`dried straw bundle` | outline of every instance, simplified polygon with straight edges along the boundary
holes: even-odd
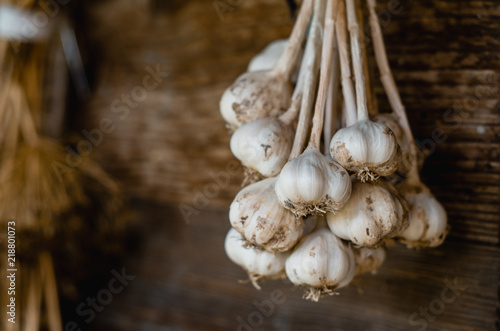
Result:
[[[40,138],[36,145],[19,144],[15,151],[3,157],[0,164],[0,199],[2,206],[0,210],[0,219],[6,219],[10,218],[16,220],[17,230],[21,231],[35,229],[39,230],[39,235],[49,238],[53,236],[54,229],[57,225],[57,215],[70,210],[75,203],[84,204],[86,200],[80,182],[81,175],[75,171],[65,174],[63,182],[59,181],[58,175],[53,168],[53,162],[64,162],[64,148],[58,143],[46,138]]]
[[[124,202],[118,186],[94,161],[84,157],[77,168],[67,167],[61,170],[60,165],[66,165],[67,152],[61,143],[44,136],[42,121],[43,111],[46,103],[43,94],[44,70],[48,55],[48,42],[24,43],[0,39],[0,252],[6,256],[7,222],[16,220],[16,267],[23,271],[17,273],[16,305],[16,324],[8,323],[6,313],[0,319],[1,330],[34,330],[42,328],[54,331],[62,331],[55,269],[52,256],[57,256],[56,263],[62,259],[64,267],[73,274],[75,270],[68,270],[67,261],[73,266],[80,266],[79,272],[86,272],[77,261],[84,254],[82,242],[86,233],[94,238],[94,249],[102,245],[102,238],[118,237],[127,226],[129,220],[124,214]],[[38,10],[38,4],[35,0],[3,1],[21,9]],[[2,306],[6,302],[7,293],[1,290],[0,298]],[[6,277],[2,277],[0,287],[8,288]],[[118,250],[115,245],[111,250],[116,256]],[[66,274],[64,280],[72,279]]]

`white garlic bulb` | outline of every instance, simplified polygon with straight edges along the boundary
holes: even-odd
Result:
[[[334,212],[341,209],[347,202],[351,193],[351,180],[346,170],[341,167],[338,163],[323,155],[315,148],[309,147],[298,157],[288,162],[283,168],[278,178],[276,185],[276,193],[280,203],[299,217],[304,215],[330,212]]]
[[[297,66],[306,32],[312,13],[314,1],[310,0],[303,1],[295,24],[284,52],[273,69],[264,71],[247,72],[239,76],[235,82],[224,92],[220,101],[220,111],[223,117],[230,126],[234,129],[245,123],[262,118],[279,115],[288,107],[292,90],[291,83],[290,84],[292,74]]]
[[[229,218],[232,226],[248,240],[252,244],[266,249],[272,251],[282,252],[290,249],[295,245],[302,235],[304,227],[303,219],[296,217],[278,203],[274,188],[276,177],[272,177],[250,185],[241,190],[234,199],[230,207]]]
[[[306,299],[310,299],[316,302],[322,296],[327,294],[332,295],[336,289],[348,285],[354,276],[356,269],[355,257],[352,249],[338,238],[326,227],[320,227],[303,238],[287,259],[285,265],[286,275],[293,284],[306,287]]]
[[[353,190],[349,200],[342,210],[335,214],[329,213],[327,215],[328,226],[334,234],[343,239],[351,241],[355,244],[362,247],[376,247],[384,243],[385,239],[391,238],[399,234],[408,225],[408,207],[406,202],[398,193],[393,186],[386,182],[382,181],[365,183],[356,181],[353,185]]]
[[[230,260],[241,267],[247,272],[252,283],[256,288],[260,289],[257,280],[266,278],[269,279],[279,278],[285,275],[285,261],[289,254],[287,253],[270,252],[258,247],[248,245],[248,243],[242,235],[232,227],[227,234],[225,240],[225,251]]]
[[[408,202],[410,207],[409,218],[409,225],[407,229],[400,234],[402,241],[406,243],[408,247],[417,247],[424,246],[435,247],[440,245],[445,239],[447,232],[447,214],[443,207],[432,194],[428,188],[422,183],[415,185],[408,184],[404,182],[398,186],[400,192]]]
[[[292,87],[289,81],[273,71],[258,71],[245,73],[238,77],[236,81],[224,92],[220,101],[220,110],[221,114],[227,123],[236,128],[245,123],[262,118],[279,115],[288,108],[292,91]]]
[[[401,156],[398,144],[395,135],[387,126],[371,121],[368,119],[363,119],[350,126],[337,131],[330,143],[330,151],[332,158],[342,165],[346,169],[357,174],[360,181],[375,180],[380,176],[387,176],[395,172],[399,165]]]
[[[279,118],[271,117],[261,119],[244,124],[235,131],[231,137],[230,146],[232,152],[241,162],[245,168],[247,178],[271,177],[278,175],[284,165],[287,161],[292,147],[294,136],[294,132],[291,126],[284,122]]]
[[[370,272],[374,273],[383,263],[385,259],[386,255],[385,249],[383,247],[379,247],[374,249],[365,247],[359,248],[354,248],[354,252],[357,266],[356,271],[356,275]]]
[[[408,172],[410,165],[410,147],[408,141],[405,134],[398,121],[398,117],[395,113],[385,114],[378,115],[374,117],[374,122],[382,124],[386,126],[393,132],[401,151],[401,161],[397,170],[398,172],[403,173]]]
[[[259,53],[253,57],[249,63],[247,70],[249,72],[268,70],[273,69],[277,64],[279,60],[284,52],[286,48],[288,43],[288,39],[280,39],[271,42]]]

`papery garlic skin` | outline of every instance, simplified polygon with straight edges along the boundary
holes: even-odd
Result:
[[[285,50],[288,44],[288,39],[280,39],[271,42],[259,53],[253,57],[249,63],[247,70],[249,72],[268,70],[272,69],[276,66]]]
[[[356,275],[370,272],[373,273],[382,265],[385,260],[386,254],[384,247],[379,247],[374,249],[370,248],[363,247],[361,248],[354,248],[354,252],[357,266],[356,271]]]
[[[328,226],[334,234],[343,239],[348,240],[361,247],[377,247],[384,243],[386,239],[394,237],[407,227],[408,223],[408,207],[406,202],[390,184],[382,181],[365,183],[356,181],[353,185],[353,190],[349,200],[342,210],[335,214],[329,213],[327,215]]]
[[[292,85],[281,76],[272,71],[260,71],[256,72],[248,72],[241,75],[236,80],[223,94],[220,101],[220,110],[221,114],[225,120],[232,128],[236,128],[243,124],[262,118],[280,115],[288,108],[290,101],[292,90]]]
[[[400,192],[408,202],[410,207],[409,218],[409,225],[407,229],[400,234],[400,239],[410,247],[435,247],[441,245],[447,234],[447,216],[446,211],[425,185],[421,183],[417,185],[409,185],[404,182],[398,186]]]
[[[410,152],[410,147],[408,141],[405,134],[398,121],[397,115],[392,113],[390,114],[382,114],[374,117],[374,122],[382,124],[386,126],[393,132],[397,142],[400,148],[401,154],[401,161],[397,170],[398,172],[403,173],[407,173],[410,167],[411,161]]]
[[[240,233],[233,228],[231,228],[226,236],[224,245],[226,253],[230,260],[244,269],[249,275],[250,279],[255,280],[266,278],[278,278],[284,276],[285,272],[285,261],[289,254],[288,252],[282,253],[274,252],[270,252],[255,246],[249,246],[248,243]]]
[[[338,130],[332,139],[330,145],[330,151],[332,158],[340,164],[346,169],[357,174],[360,181],[376,180],[380,176],[387,176],[395,172],[399,165],[401,157],[401,153],[394,133],[385,125],[365,119],[359,121],[348,127]]]
[[[235,157],[240,160],[244,167],[248,177],[260,177],[258,175],[265,177],[270,177],[278,175],[284,165],[287,161],[292,147],[294,136],[294,132],[291,126],[286,124],[278,118],[273,117],[256,120],[245,124],[238,128],[233,134],[231,138],[230,145],[231,150]]]
[[[321,154],[318,150],[309,147],[298,157],[288,162],[283,168],[278,178],[276,185],[276,194],[280,203],[299,217],[312,214],[331,212],[335,212],[341,209],[347,202],[351,193],[351,180],[346,170],[336,162]]]
[[[297,218],[290,212],[279,204],[274,189],[276,177],[272,177],[250,185],[241,190],[234,199],[230,207],[229,218],[232,226],[248,240],[252,244],[266,249],[272,251],[281,252],[289,250],[295,245],[302,235],[304,228],[304,223],[301,218]]]
[[[322,296],[326,294],[333,294],[335,290],[350,283],[355,274],[356,268],[354,253],[350,247],[345,244],[338,238],[327,228],[319,228],[303,238],[296,247],[286,261],[285,268],[287,277],[293,284],[306,287],[309,295],[305,298],[317,301]]]

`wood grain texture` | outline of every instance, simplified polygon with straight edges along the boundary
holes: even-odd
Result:
[[[287,299],[264,324],[264,330],[338,329],[343,330],[418,330],[407,322],[410,315],[440,295],[444,279],[458,278],[471,285],[430,324],[428,330],[492,330],[497,320],[500,226],[500,7],[497,1],[400,0],[400,12],[391,14],[389,23],[383,28],[390,62],[417,140],[432,152],[425,165],[422,178],[447,209],[451,230],[448,241],[442,248],[417,252],[397,247],[388,255],[388,262],[376,277],[366,276],[361,278],[362,296],[354,286],[342,291],[341,296],[313,304],[305,302],[286,284],[267,282],[261,292],[235,282],[244,274],[228,261],[222,249],[224,235],[228,229],[227,208],[240,187],[241,172],[227,170],[235,162],[229,150],[229,137],[218,111],[218,101],[223,91],[246,67],[249,60],[272,40],[287,37],[292,27],[284,1],[243,0],[220,20],[210,0],[175,1],[163,6],[159,1],[108,0],[88,2],[86,14],[91,52],[97,63],[95,95],[79,118],[79,129],[94,130],[103,118],[112,118],[115,127],[94,150],[92,155],[115,177],[122,182],[129,195],[171,205],[165,209],[158,207],[143,220],[152,226],[144,235],[147,245],[126,263],[138,273],[137,281],[101,315],[93,328],[111,330],[236,330],[238,316],[247,317],[254,309],[251,301],[267,299],[274,288],[283,289]],[[158,66],[169,75],[121,119],[113,104],[126,105],[120,99],[142,84],[148,68]],[[381,111],[390,109],[377,79],[373,79]],[[181,203],[196,210],[188,227],[178,208]],[[379,12],[388,11],[389,1],[379,1]],[[139,214],[147,212],[149,206],[139,205]],[[218,185],[214,177],[223,178],[231,179]]]

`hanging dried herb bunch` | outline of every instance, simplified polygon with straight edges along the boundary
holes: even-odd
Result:
[[[17,319],[16,327],[20,330],[33,330],[44,329],[54,331],[62,330],[58,299],[58,283],[56,273],[58,261],[54,257],[70,259],[61,248],[66,247],[84,257],[86,252],[81,251],[81,236],[86,228],[92,228],[96,238],[125,227],[128,220],[120,212],[124,205],[118,185],[91,159],[82,157],[82,161],[78,167],[59,167],[66,164],[67,152],[61,140],[47,137],[58,135],[44,127],[47,99],[44,95],[44,82],[53,73],[45,69],[53,54],[54,46],[61,47],[61,43],[49,28],[61,21],[56,19],[31,37],[37,41],[14,35],[6,39],[0,39],[0,214],[1,242],[6,243],[5,233],[9,222],[15,222],[16,242],[16,263],[23,263],[22,271],[17,274],[20,285],[16,294],[17,314],[26,317]],[[28,19],[41,10],[37,1],[6,1],[11,15],[21,15]],[[2,329],[7,329],[7,314],[1,314]],[[8,288],[5,277],[1,282],[3,288]],[[3,306],[6,294],[2,290],[1,300]],[[1,245],[4,250],[7,245]],[[93,214],[89,217],[91,209]]]

